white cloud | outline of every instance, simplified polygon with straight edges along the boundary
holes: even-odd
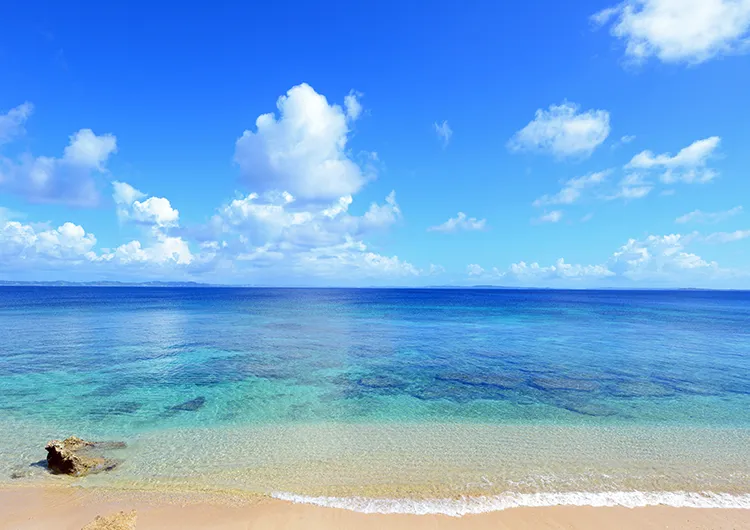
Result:
[[[362,279],[399,278],[418,276],[423,273],[411,264],[402,260],[396,256],[385,256],[368,250],[364,243],[350,239],[343,243],[327,247],[314,248],[307,252],[301,253],[292,257],[290,266],[302,275],[313,275],[336,282],[342,282],[342,275],[349,274]]]
[[[671,281],[675,280],[695,278],[697,272],[703,275],[718,272],[720,268],[716,262],[708,262],[697,255],[685,251],[685,246],[692,241],[694,237],[676,234],[661,236],[650,236],[641,240],[631,239],[613,254],[608,263],[608,268],[617,274],[632,280],[659,279]]]
[[[631,143],[636,139],[636,135],[623,135],[620,139],[614,142],[611,146],[612,149],[616,149],[624,145],[630,144]]]
[[[179,211],[172,207],[169,200],[165,198],[155,197],[151,197],[143,202],[136,201],[131,205],[132,209],[132,219],[137,222],[155,225],[161,227],[177,226],[179,218]]]
[[[715,286],[716,282],[744,275],[741,271],[722,269],[716,262],[706,260],[695,254],[687,251],[686,247],[693,242],[703,240],[695,234],[688,235],[672,234],[662,236],[652,235],[642,239],[631,239],[621,246],[603,263],[590,265],[570,264],[561,258],[551,265],[543,266],[537,263],[517,262],[503,270],[496,268],[486,271],[477,265],[470,265],[466,273],[475,278],[480,277],[489,281],[497,281],[512,285],[568,285],[572,286],[611,285],[623,286],[632,284],[674,286]],[[750,230],[730,234],[726,237],[716,236],[717,242],[735,240],[750,236]]]
[[[438,275],[443,274],[446,272],[444,267],[440,265],[432,264],[430,264],[429,269],[425,273],[429,276],[434,276]]]
[[[135,201],[146,197],[146,195],[125,182],[114,181],[112,182],[113,190],[113,198],[116,204],[129,206]]]
[[[218,209],[208,225],[201,227],[179,227],[179,214],[165,198],[150,197],[127,183],[114,181],[113,196],[120,219],[148,227],[142,238],[108,249],[95,250],[96,239],[78,226],[68,223],[55,230],[28,225],[4,219],[0,223],[0,263],[5,272],[54,269],[62,269],[66,263],[75,260],[75,268],[68,271],[89,279],[105,276],[140,278],[183,279],[225,282],[247,281],[276,285],[299,284],[342,284],[402,282],[414,277],[440,274],[443,269],[435,264],[424,271],[395,255],[386,255],[375,251],[362,241],[363,236],[385,229],[398,221],[402,215],[394,192],[390,192],[383,203],[373,202],[362,215],[352,215],[349,210],[353,197],[345,196],[326,206],[315,203],[298,203],[289,192],[270,192],[239,197]]]
[[[107,134],[99,136],[95,135],[91,129],[82,129],[70,137],[70,144],[65,148],[63,159],[71,165],[80,167],[93,169],[103,173],[104,165],[110,154],[116,152],[116,139],[112,134]]]
[[[738,206],[725,211],[715,212],[704,212],[700,210],[695,210],[689,213],[683,215],[675,219],[675,223],[683,224],[691,222],[708,224],[717,223],[742,213],[744,207]]]
[[[179,224],[179,211],[173,208],[169,200],[165,198],[153,197],[140,201],[147,195],[124,182],[113,181],[113,198],[117,206],[118,215],[122,221],[131,221],[136,223],[159,228],[173,227]]]
[[[565,182],[563,187],[556,195],[545,195],[537,199],[533,202],[533,206],[537,207],[550,205],[563,204],[571,204],[577,201],[581,197],[582,190],[602,183],[611,172],[610,170],[600,171],[583,176],[571,179]]]
[[[471,277],[476,277],[481,276],[483,275],[485,271],[484,270],[480,265],[476,264],[471,264],[467,266],[467,274]]]
[[[453,135],[453,131],[448,124],[447,120],[445,120],[439,124],[436,121],[434,124],[434,128],[439,138],[442,142],[444,149],[448,145]]]
[[[561,257],[552,265],[544,267],[535,262],[530,264],[522,261],[511,265],[507,271],[501,273],[501,276],[510,278],[511,277],[517,280],[531,280],[535,282],[542,280],[546,280],[559,278],[566,279],[601,278],[615,275],[603,265],[588,265],[568,264]]]
[[[608,112],[604,110],[589,110],[581,113],[578,104],[565,102],[560,105],[551,105],[548,110],[538,109],[535,115],[535,119],[515,134],[508,143],[508,147],[513,151],[526,151],[550,153],[558,157],[574,156],[579,157],[587,157],[607,138],[610,132],[610,117]]]
[[[535,220],[538,223],[557,223],[562,219],[564,214],[561,210],[554,210],[540,216],[540,217]]]
[[[94,255],[92,250],[97,241],[94,235],[87,233],[81,226],[68,222],[55,229],[41,229],[29,224],[25,224],[15,221],[0,222],[0,263],[13,266],[40,266],[47,262],[57,262],[86,261],[91,260]]]
[[[118,274],[127,273],[129,267],[135,265],[139,268],[170,265],[177,266],[188,266],[194,259],[187,242],[178,237],[171,237],[161,234],[156,234],[152,243],[145,245],[137,240],[120,246],[111,251],[97,252],[96,247],[97,239],[93,234],[87,233],[82,226],[67,221],[56,229],[46,227],[42,224],[25,224],[15,221],[0,221],[0,263],[6,271],[18,271],[29,273],[45,270],[62,270],[84,274],[84,278],[88,280],[95,278],[97,274]],[[171,268],[172,273],[177,269]]]
[[[360,166],[351,159],[346,147],[349,136],[349,122],[359,116],[361,110],[354,94],[349,94],[346,113],[339,105],[329,105],[325,97],[305,83],[292,88],[277,100],[278,118],[272,113],[260,115],[256,121],[256,132],[246,130],[236,143],[235,158],[245,179],[258,191],[285,190],[303,199],[331,199],[356,193],[368,179]]]
[[[144,248],[140,241],[135,240],[120,246],[111,252],[102,254],[98,259],[99,261],[116,263],[122,265],[144,264],[151,265],[163,265],[167,264],[182,265],[188,265],[193,262],[194,258],[186,241],[179,237],[170,237],[159,235],[154,243]]]
[[[33,104],[26,102],[10,110],[5,114],[0,114],[0,145],[1,145],[24,133],[24,125],[26,121],[33,112]]]
[[[615,16],[620,12],[620,6],[606,8],[598,12],[591,16],[591,19],[594,24],[598,26],[601,26],[607,23]]]
[[[727,243],[742,240],[750,237],[750,230],[737,230],[733,232],[719,232],[710,234],[701,239],[708,243]]]
[[[668,153],[657,155],[650,151],[643,151],[634,156],[625,168],[647,169],[662,168],[666,171],[661,175],[661,179],[664,183],[671,184],[679,181],[687,183],[703,183],[711,181],[719,174],[715,171],[706,167],[708,161],[714,154],[720,142],[720,137],[715,136],[696,141],[681,150],[674,156]]]
[[[362,226],[369,228],[387,227],[395,223],[401,216],[401,211],[395,197],[395,190],[392,190],[385,200],[386,202],[383,206],[373,202],[368,210],[364,215],[361,222]]]
[[[353,200],[351,196],[345,196],[328,205],[313,203],[298,203],[292,194],[286,193],[253,194],[238,198],[219,208],[203,232],[209,241],[203,242],[215,250],[214,263],[226,263],[233,268],[235,274],[253,274],[257,280],[269,283],[287,282],[293,279],[307,283],[314,281],[325,281],[341,284],[359,280],[375,281],[379,278],[394,280],[435,273],[434,268],[424,272],[396,256],[386,256],[373,251],[362,241],[362,237],[385,229],[398,221],[402,215],[394,192],[389,193],[383,204],[374,203],[359,217],[348,212]]]
[[[98,202],[98,193],[94,176],[106,172],[106,163],[110,156],[117,150],[115,137],[111,134],[97,135],[90,129],[82,129],[70,136],[69,144],[65,149],[62,158],[42,156],[34,158],[27,156],[21,157],[17,163],[5,157],[0,157],[0,188],[23,195],[33,202],[54,203],[63,203],[80,206],[91,206]]]
[[[347,118],[353,121],[358,119],[361,115],[364,109],[358,99],[362,97],[362,94],[353,90],[344,98],[344,101]]]
[[[385,204],[372,203],[367,211],[361,216],[350,215],[348,210],[353,201],[351,196],[342,197],[329,206],[313,204],[298,204],[290,193],[272,193],[261,196],[255,193],[234,200],[219,209],[209,224],[210,231],[217,237],[224,235],[240,235],[254,246],[270,243],[291,248],[310,248],[340,244],[351,238],[359,237],[372,231],[384,229],[401,219],[401,211],[393,191],[385,198]]]
[[[700,63],[717,56],[735,53],[744,53],[749,50],[750,14],[750,0],[626,0],[618,5],[601,11],[591,17],[597,25],[605,25],[611,22],[611,34],[625,43],[627,57],[639,63],[653,56],[667,63]]]
[[[450,218],[442,224],[430,227],[426,230],[447,233],[453,233],[459,231],[476,231],[483,230],[486,225],[486,219],[478,219],[474,217],[469,218],[464,212],[458,212],[457,216],[453,218]]]
[[[626,200],[638,199],[646,196],[653,190],[653,186],[647,182],[642,174],[638,173],[630,173],[620,180],[617,191],[613,194],[606,197],[607,200],[612,200],[620,198]]]

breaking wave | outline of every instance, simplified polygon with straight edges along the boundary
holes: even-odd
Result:
[[[673,507],[750,509],[750,494],[735,495],[723,493],[665,492],[651,492],[624,491],[620,492],[609,492],[521,493],[510,493],[492,496],[466,497],[451,499],[381,499],[357,497],[325,497],[307,496],[284,492],[276,492],[272,494],[274,498],[290,502],[344,509],[367,514],[440,514],[454,517],[502,510],[519,507],[578,506],[606,507],[619,506],[631,508],[660,505]]]

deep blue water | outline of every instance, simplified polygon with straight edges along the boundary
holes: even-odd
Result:
[[[97,430],[118,434],[180,426],[236,425],[295,422],[462,421],[490,423],[635,424],[750,427],[750,293],[745,292],[374,289],[316,289],[0,287],[0,420],[38,422],[73,432]]]

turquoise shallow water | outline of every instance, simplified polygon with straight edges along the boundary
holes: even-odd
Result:
[[[42,457],[45,439],[73,435],[129,441],[121,470],[78,482],[136,487],[176,484],[267,493],[277,491],[314,495],[443,496],[507,493],[634,491],[713,491],[742,495],[750,492],[750,294],[739,292],[621,292],[445,290],[50,288],[0,288],[0,429],[19,436],[0,441],[0,470],[4,477]],[[51,480],[33,472],[27,480]]]

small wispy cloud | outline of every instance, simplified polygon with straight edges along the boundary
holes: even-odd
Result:
[[[571,179],[565,182],[562,189],[557,193],[553,195],[544,195],[535,200],[532,204],[536,207],[559,204],[571,204],[577,201],[580,197],[583,190],[600,184],[604,181],[611,172],[610,170],[603,171],[592,173],[579,177]]]
[[[453,131],[446,120],[441,123],[434,122],[434,127],[435,131],[442,142],[444,149],[448,145],[453,135]]]
[[[464,212],[458,212],[457,216],[449,219],[442,224],[430,227],[426,230],[431,231],[447,233],[451,233],[459,231],[476,231],[485,229],[486,225],[486,219],[478,219],[474,217],[468,217]]]
[[[703,240],[708,243],[728,243],[750,238],[750,230],[737,230],[733,232],[718,232],[710,234],[704,237]]]
[[[710,224],[717,223],[742,213],[744,207],[740,206],[735,207],[725,211],[713,212],[704,212],[700,210],[695,210],[689,213],[683,215],[675,219],[675,223],[683,224],[692,222]]]
[[[629,144],[635,140],[637,136],[633,135],[623,135],[620,139],[614,142],[611,147],[612,149],[616,149],[623,145],[625,145]]]
[[[467,266],[467,274],[471,277],[476,277],[481,276],[484,272],[484,270],[480,265],[476,264],[471,264]]]
[[[556,223],[560,221],[563,217],[563,212],[560,210],[553,210],[533,220],[536,223]]]

